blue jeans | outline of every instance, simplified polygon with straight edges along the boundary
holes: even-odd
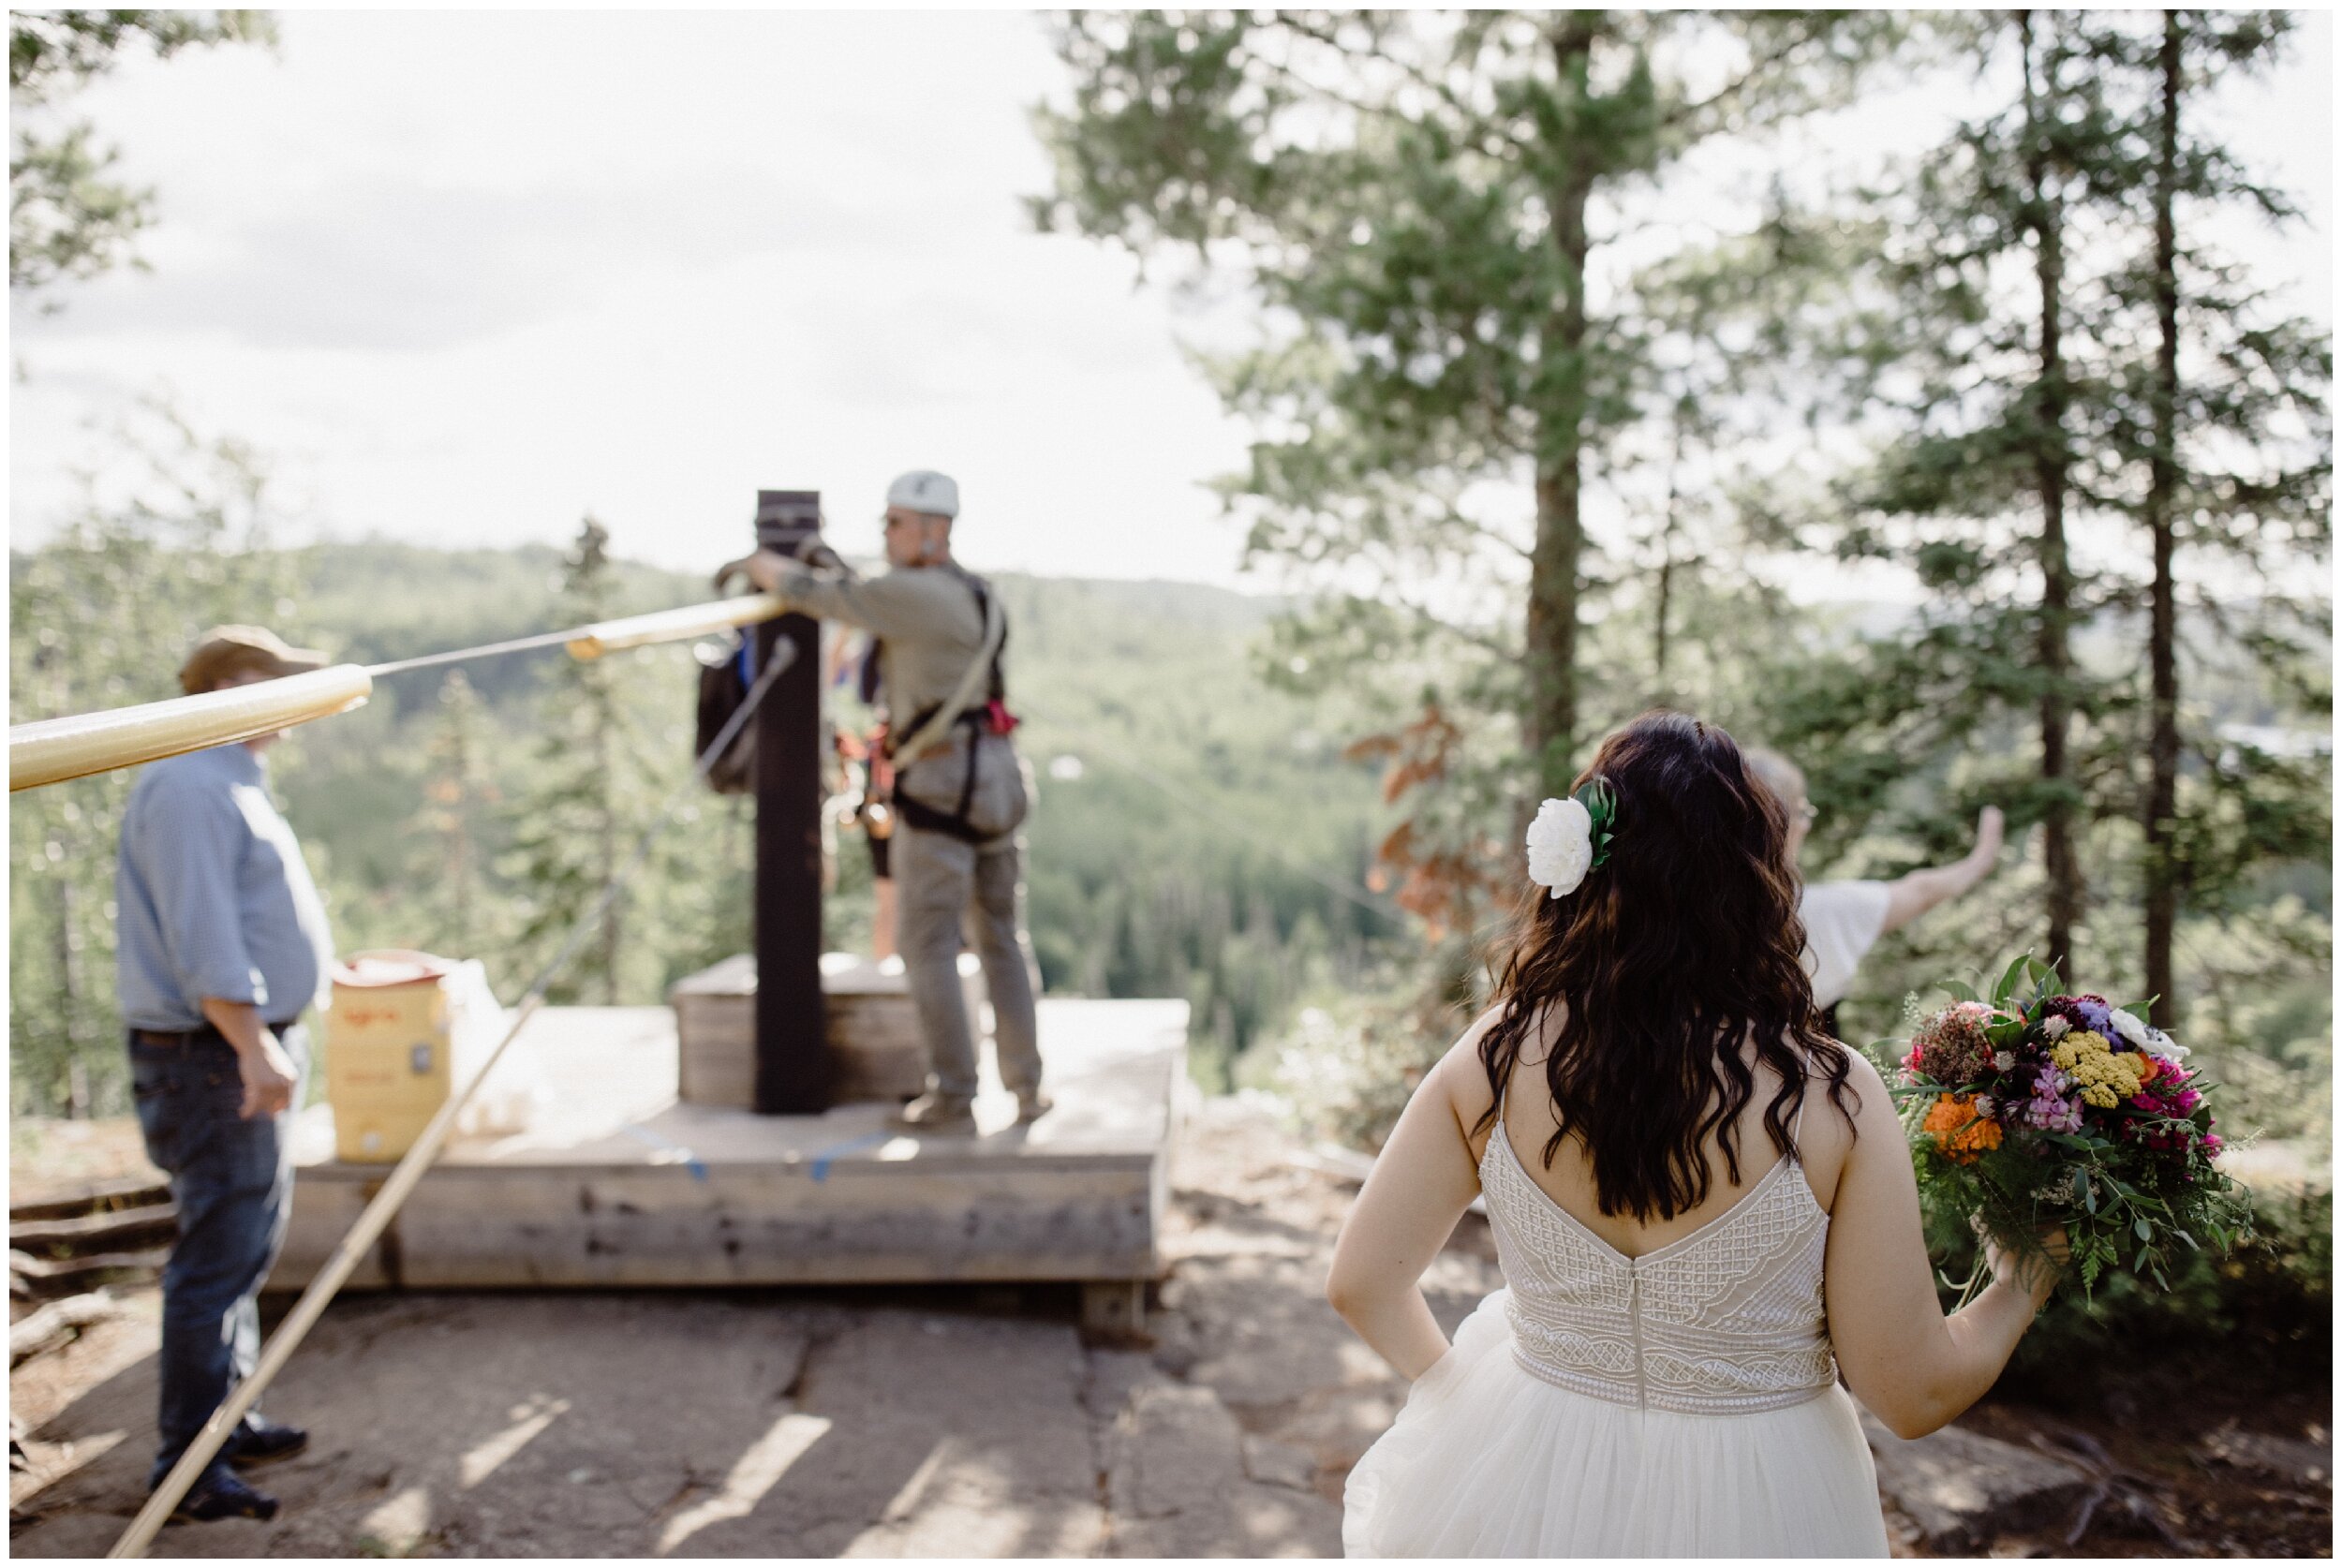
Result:
[[[233,1047],[209,1031],[173,1045],[129,1044],[134,1096],[148,1156],[170,1176],[179,1235],[162,1275],[163,1316],[159,1369],[159,1445],[149,1486],[159,1484],[230,1392],[256,1366],[260,1344],[257,1295],[281,1247],[289,1219],[292,1180],[290,1115],[241,1118],[242,1082]],[[277,1031],[305,1087],[308,1053],[305,1031],[298,1025]],[[226,1460],[215,1457],[205,1478],[218,1474]],[[246,1426],[258,1425],[258,1410],[246,1416]]]

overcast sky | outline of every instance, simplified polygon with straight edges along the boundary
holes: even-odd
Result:
[[[86,422],[135,395],[166,392],[201,430],[242,437],[267,454],[296,527],[348,538],[377,532],[438,544],[561,541],[589,509],[610,526],[622,555],[702,569],[744,546],[758,487],[821,489],[841,546],[869,551],[886,481],[904,466],[938,466],[962,482],[964,555],[980,568],[1235,583],[1238,538],[1200,481],[1241,465],[1244,440],[1178,348],[1199,326],[1156,289],[1134,290],[1132,260],[1093,242],[1032,234],[1019,200],[1048,182],[1027,107],[1062,83],[1040,23],[1025,13],[290,13],[275,52],[236,47],[129,64],[81,99],[137,178],[160,188],[160,223],[141,244],[153,267],[71,288],[55,317],[12,308],[11,542],[35,543],[71,502],[74,467],[111,461]],[[2307,202],[2306,229],[2256,247],[2298,310],[2332,320],[2332,19],[2314,13],[2280,79],[2224,107],[2242,152]]]

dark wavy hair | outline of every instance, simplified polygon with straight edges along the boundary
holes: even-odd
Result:
[[[1610,736],[1578,783],[1602,777],[1615,793],[1616,816],[1607,862],[1561,898],[1533,886],[1499,987],[1500,1017],[1480,1041],[1480,1056],[1497,1101],[1549,1005],[1564,1004],[1544,1067],[1558,1126],[1542,1151],[1547,1167],[1572,1135],[1587,1148],[1602,1213],[1664,1220],[1700,1206],[1712,1188],[1705,1142],[1716,1136],[1734,1187],[1741,1183],[1739,1121],[1755,1090],[1748,1044],[1782,1081],[1762,1119],[1771,1141],[1785,1157],[1796,1153],[1790,1124],[1812,1081],[1826,1080],[1830,1100],[1848,1115],[1847,1063],[1824,1030],[1801,958],[1805,941],[1783,807],[1724,730],[1676,712],[1651,711]]]

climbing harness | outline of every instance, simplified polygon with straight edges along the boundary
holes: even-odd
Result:
[[[945,835],[967,843],[985,843],[1013,830],[1015,824],[982,829],[971,819],[979,775],[980,747],[986,737],[1006,738],[1019,722],[1007,709],[1002,658],[1008,631],[1005,614],[982,579],[962,570],[961,576],[975,596],[985,633],[977,654],[951,696],[915,715],[904,742],[888,749],[898,762],[892,799],[897,813],[912,827]],[[955,728],[965,728],[965,768],[956,806],[949,813],[909,793],[904,781],[909,765],[937,751]],[[981,684],[987,699],[981,708],[971,705]]]

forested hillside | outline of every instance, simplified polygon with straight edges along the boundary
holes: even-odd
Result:
[[[1378,796],[1372,765],[1345,762],[1305,702],[1257,680],[1253,653],[1275,603],[1190,584],[1008,579],[1001,580],[1014,628],[1009,673],[1041,792],[1030,829],[1030,922],[1047,988],[1061,994],[1187,997],[1195,1006],[1198,1071],[1219,1080],[1232,1058],[1285,1019],[1298,994],[1355,983],[1402,921],[1356,895],[1369,872]],[[519,991],[582,902],[563,865],[589,858],[595,823],[574,818],[578,782],[562,716],[582,671],[556,650],[474,663],[452,684],[442,670],[386,677],[364,710],[299,731],[271,754],[274,777],[328,896],[341,947],[411,946],[484,958],[504,995]],[[110,820],[127,777],[83,781],[18,803],[18,890],[11,909],[19,1104],[115,1102],[110,922],[79,923],[69,987],[59,922],[101,908],[111,892]],[[371,541],[317,546],[274,563],[295,588],[285,633],[361,663],[492,642],[581,620],[562,552],[546,547],[456,553]],[[745,801],[695,790],[620,909],[614,973],[598,972],[599,946],[556,993],[559,999],[653,1003],[681,975],[749,946],[749,815]],[[616,764],[607,784],[615,825],[629,842],[689,768],[697,670],[689,647],[666,645],[612,660]],[[614,560],[604,566],[599,614],[623,614],[705,598],[704,580]],[[851,829],[837,847],[837,889],[825,908],[833,944],[862,946],[871,916],[867,855]],[[13,561],[21,645],[38,646],[42,591],[65,547]],[[124,677],[122,701],[170,694],[174,658],[159,642],[150,669]],[[15,717],[22,720],[34,662],[22,664]],[[219,614],[270,618],[239,599]],[[71,858],[46,854],[73,827]]]
[[[1370,1138],[1394,1111],[1413,1064],[1441,1043],[1419,1006],[1426,962],[1444,943],[1388,902],[1373,852],[1389,821],[1376,761],[1344,761],[1367,722],[1358,705],[1312,689],[1276,643],[1280,601],[1189,584],[1008,578],[1012,690],[1041,792],[1030,831],[1030,924],[1046,986],[1059,994],[1187,997],[1195,1006],[1195,1067],[1207,1082],[1280,1084],[1335,1132]],[[407,945],[484,958],[504,995],[516,994],[592,893],[597,811],[629,842],[688,769],[696,672],[689,648],[670,644],[611,660],[611,777],[584,777],[574,726],[582,668],[556,651],[387,677],[364,710],[300,730],[273,754],[274,777],[325,889],[343,949]],[[41,682],[69,664],[93,666],[90,678],[47,689],[108,691],[115,703],[168,694],[180,643],[156,634],[142,654],[111,633],[43,644],[53,614],[42,598],[104,580],[213,583],[185,616],[264,618],[251,596],[282,589],[287,634],[359,662],[395,658],[704,598],[704,581],[620,560],[601,563],[589,611],[571,585],[576,556],[549,547],[456,553],[377,541],[219,558],[116,540],[94,555],[65,542],[13,560],[17,721],[44,713]],[[19,1108],[111,1107],[121,1092],[111,1003],[111,821],[131,776],[118,774],[19,798],[13,818],[12,1019]],[[2320,1129],[2332,1055],[2323,954],[2331,895],[2321,865],[2305,861],[2263,871],[2229,914],[2189,926],[2189,977],[2205,994],[2210,1039],[2243,1045],[2226,1068],[2273,1132]],[[694,790],[620,909],[615,943],[595,946],[556,993],[563,1000],[655,1002],[678,977],[748,946],[751,824],[745,801]],[[1907,613],[1853,603],[1800,611],[1778,634],[1717,614],[1686,644],[1717,643],[1710,716],[1762,737],[1872,638],[1896,635]],[[2008,870],[1959,910],[1889,939],[1844,1012],[1859,1039],[1893,1029],[1907,994],[2021,939],[2034,872],[2014,853]],[[1873,806],[1824,816],[1809,858],[1809,874],[1890,875],[1941,851],[1907,824],[1930,821],[1949,774],[1915,769]],[[2314,749],[2321,741],[2255,679],[2205,673],[2206,728],[2260,747]],[[837,888],[825,908],[833,945],[863,946],[871,914],[867,856],[851,830],[836,849]],[[2111,619],[2077,640],[2085,661],[2115,666],[2133,641]],[[1815,766],[1820,790],[1845,758]],[[1632,655],[1631,625],[1608,631]]]

